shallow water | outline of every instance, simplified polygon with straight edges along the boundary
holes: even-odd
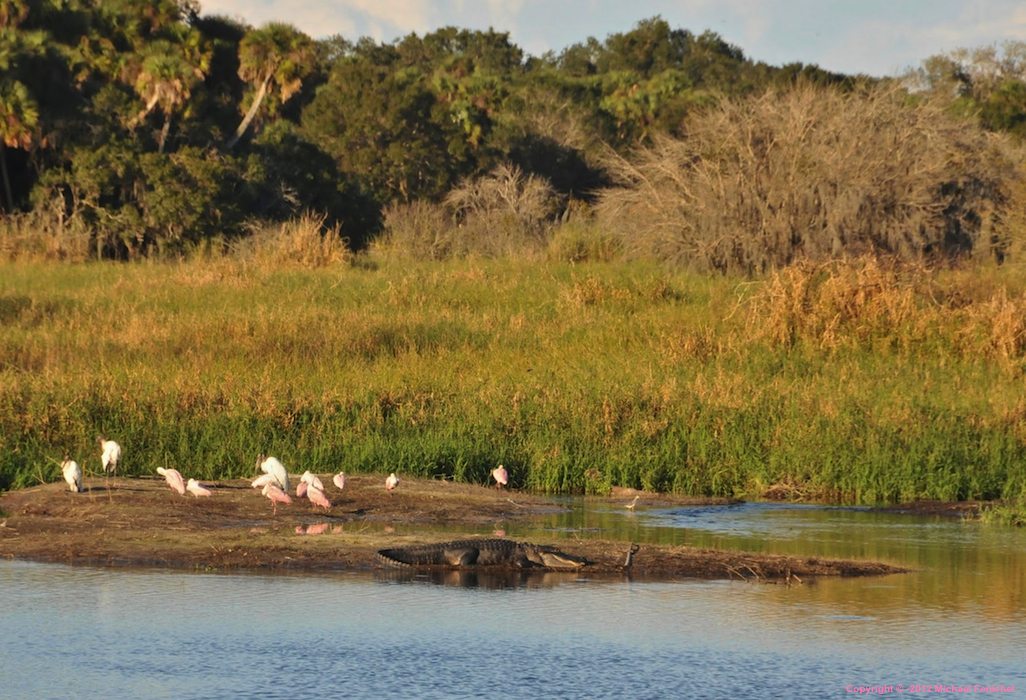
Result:
[[[755,504],[713,508],[623,509],[575,503],[570,513],[555,515],[538,527],[509,526],[510,536],[527,537],[537,528],[571,537],[613,534],[640,542],[670,542],[788,553],[880,559],[916,568],[916,573],[878,578],[826,580],[791,587],[736,582],[591,580],[565,574],[520,578],[450,575],[443,586],[424,578],[405,580],[367,574],[261,576],[83,568],[0,561],[4,642],[0,647],[0,698],[107,698],[114,696],[157,698],[295,698],[321,696],[426,698],[605,698],[840,697],[859,686],[928,685],[932,697],[963,697],[949,686],[1014,686],[1019,696],[1026,687],[1026,607],[1023,600],[1026,533],[1017,529],[846,509]]]

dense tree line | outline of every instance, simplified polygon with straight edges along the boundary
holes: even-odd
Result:
[[[801,82],[852,90],[871,81],[798,63],[777,67],[755,61],[714,33],[674,29],[658,16],[600,40],[591,38],[556,53],[529,57],[502,32],[447,28],[386,43],[337,37],[316,41],[284,22],[255,28],[225,17],[205,14],[194,0],[0,0],[0,205],[7,217],[31,211],[85,226],[97,256],[126,258],[186,252],[201,243],[225,244],[247,233],[247,222],[284,220],[314,211],[358,248],[378,231],[388,206],[441,201],[460,183],[511,165],[548,183],[561,202],[587,199],[615,180],[603,160],[610,152],[625,154],[664,135],[684,138],[689,118],[727,99],[760,95]],[[990,128],[1026,134],[1026,83],[1006,71],[1023,60],[1009,48],[990,83],[971,70],[985,63],[979,56],[954,55],[927,62],[917,77],[924,90],[953,90],[962,113],[980,112]]]

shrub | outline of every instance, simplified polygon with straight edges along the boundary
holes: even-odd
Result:
[[[876,87],[845,93],[835,89],[800,85],[786,91],[771,90],[760,98],[728,102],[692,117],[685,140],[660,137],[628,158],[609,153],[608,166],[620,185],[603,191],[596,209],[603,224],[623,237],[625,248],[634,255],[652,256],[696,269],[756,274],[802,259],[819,261],[842,256],[891,255],[906,259],[958,256],[990,251],[1002,256],[1004,246],[995,234],[1015,173],[1001,140],[949,115],[941,104],[913,99],[895,87]]]
[[[44,260],[82,262],[88,258],[91,248],[89,231],[80,219],[70,219],[63,215],[63,207],[58,203],[55,211],[37,208],[29,212],[0,217],[0,260]]]
[[[465,180],[449,193],[441,205],[418,201],[407,204],[391,204],[385,211],[385,236],[378,246],[379,251],[421,259],[445,259],[469,256],[498,257],[534,252],[544,249],[555,217],[561,203],[546,179],[533,175],[526,175],[516,166],[501,164],[489,173],[475,180]]]
[[[310,268],[322,267],[351,261],[352,254],[345,239],[341,235],[341,227],[337,223],[333,226],[326,225],[326,216],[307,213],[298,218],[280,223],[254,222],[249,223],[251,235],[232,243],[231,252],[234,257],[275,266],[293,264]]]

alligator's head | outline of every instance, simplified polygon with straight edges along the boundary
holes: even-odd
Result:
[[[577,569],[586,565],[585,559],[561,552],[551,547],[525,544],[522,549],[529,562],[551,569]]]

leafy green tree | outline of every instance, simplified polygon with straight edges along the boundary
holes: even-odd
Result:
[[[288,120],[280,120],[263,131],[248,150],[243,173],[249,195],[261,217],[283,221],[310,211],[318,212],[324,216],[326,229],[332,230],[339,227],[353,249],[362,248],[371,234],[380,227],[380,208],[353,177],[339,170],[334,158],[300,136],[296,127]]]
[[[194,94],[193,103],[198,118],[194,124],[182,124],[183,128],[194,127],[196,132],[194,138],[194,143],[224,142],[235,130],[238,125],[238,105],[243,102],[246,84],[239,76],[239,45],[249,30],[247,26],[227,17],[216,15],[199,17],[191,25],[210,46],[210,58],[202,87]]]
[[[1015,79],[1008,79],[991,92],[980,107],[980,118],[982,123],[986,128],[996,131],[1002,131],[1014,134],[1021,138],[1026,139],[1026,82]]]
[[[382,205],[396,199],[405,202],[421,197],[439,198],[446,192],[466,165],[450,155],[449,148],[453,132],[462,133],[460,127],[452,123],[447,106],[439,103],[426,78],[417,68],[406,68],[398,70],[357,59],[336,64],[328,81],[302,114],[302,132],[305,137],[333,156],[341,169],[366,183],[366,190]]]
[[[229,149],[233,148],[250,127],[268,93],[273,88],[277,86],[281,103],[286,102],[301,89],[303,78],[313,70],[312,62],[316,54],[312,40],[288,23],[270,22],[260,29],[249,32],[240,43],[239,52],[240,63],[239,77],[255,86],[256,90],[249,109],[227,145]]]
[[[597,106],[601,97],[601,83],[595,79],[570,76],[557,69],[550,63],[542,63],[532,68],[521,80],[513,84],[493,127],[487,145],[496,160],[512,162],[526,173],[543,176],[564,198],[572,196],[579,198],[589,197],[590,193],[610,184],[603,174],[599,156],[603,151],[603,119]]]
[[[513,77],[523,71],[524,52],[510,41],[509,32],[467,30],[449,26],[427,34],[422,38],[413,33],[396,42],[394,49],[397,61],[407,67],[416,66],[428,74],[441,67],[460,77],[464,77],[475,72]]]
[[[596,65],[598,72],[627,72],[634,73],[643,78],[670,68],[679,68],[683,66],[693,36],[688,30],[672,29],[666,21],[657,16],[649,19],[639,21],[630,32],[612,34],[606,39],[602,52],[597,56]]]
[[[565,48],[558,56],[550,57],[547,61],[563,75],[574,78],[581,78],[595,75],[599,69],[596,64],[604,49],[600,43],[591,36],[586,42],[573,44]]]
[[[139,160],[139,193],[136,203],[142,235],[137,235],[136,241],[140,251],[152,249],[161,255],[181,255],[202,241],[224,239],[240,234],[247,201],[237,195],[243,183],[233,161],[212,156],[204,149],[186,147],[168,155],[153,153],[144,154]]]

